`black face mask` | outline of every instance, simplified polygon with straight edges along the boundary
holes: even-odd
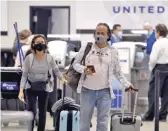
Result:
[[[42,51],[46,49],[46,45],[44,44],[39,43],[34,45],[34,49],[38,51]]]

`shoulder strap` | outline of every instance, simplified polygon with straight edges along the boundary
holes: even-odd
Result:
[[[32,53],[32,50],[30,49],[26,52],[25,57],[25,58],[30,54]]]
[[[92,47],[93,43],[92,42],[88,42],[84,52],[84,54],[82,58],[81,63],[83,63],[84,66],[85,64],[85,59],[87,55],[90,51]]]
[[[29,57],[29,69],[32,67],[34,59],[34,55],[32,54],[31,54],[27,57]]]
[[[51,61],[52,60],[51,57],[50,58],[48,51],[46,55],[46,56],[48,68],[48,76],[49,80],[51,77],[51,73],[49,72],[50,68],[49,64]]]
[[[46,55],[46,56],[48,68],[49,68],[49,65],[51,61],[51,58],[47,52]]]

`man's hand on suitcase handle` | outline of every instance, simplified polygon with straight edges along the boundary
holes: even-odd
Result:
[[[125,90],[125,92],[130,92],[135,93],[133,92],[138,92],[138,89],[136,89],[132,86],[134,85],[130,85],[128,89],[127,87]]]

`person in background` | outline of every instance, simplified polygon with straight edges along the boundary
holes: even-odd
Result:
[[[151,24],[149,23],[145,23],[143,29],[144,27],[144,31],[145,30],[148,32],[146,38],[147,47],[146,48],[146,54],[149,56],[151,53],[154,42],[155,44],[156,39],[155,32]]]
[[[59,70],[58,67],[55,62],[53,57],[50,54],[46,53],[47,49],[47,43],[46,38],[42,35],[35,35],[33,39],[31,45],[33,52],[25,58],[24,65],[22,71],[22,76],[20,84],[20,89],[19,96],[18,96],[21,101],[24,101],[24,94],[23,92],[25,88],[28,99],[28,111],[32,111],[35,118],[36,112],[36,108],[37,96],[38,98],[39,120],[37,131],[43,131],[45,130],[46,118],[46,113],[48,101],[49,93],[53,91],[53,83],[54,85],[53,72],[61,81],[66,82],[62,74]],[[32,131],[33,131],[34,125],[34,121],[32,121]]]
[[[112,32],[111,41],[111,45],[114,43],[120,42],[122,38],[122,29],[120,24],[115,24],[113,27]]]
[[[80,113],[80,131],[90,131],[90,120],[91,122],[93,112],[95,106],[97,109],[97,131],[108,131],[108,124],[110,113],[111,103],[111,99],[115,98],[113,91],[111,83],[115,75],[125,88],[132,87],[133,89],[133,86],[125,77],[121,69],[119,61],[118,52],[115,48],[109,45],[108,42],[110,40],[111,36],[111,31],[109,27],[106,23],[99,23],[96,28],[94,36],[95,40],[90,51],[86,57],[85,62],[86,66],[82,65],[81,61],[83,57],[86,46],[81,47],[81,48],[74,61],[73,66],[76,71],[82,74],[78,85],[77,92],[80,93],[80,106],[81,104]],[[92,65],[95,71],[93,72],[94,71],[87,66]]]
[[[25,58],[26,54],[29,49],[31,49],[31,45],[30,47],[33,37],[34,39],[34,35],[30,35],[28,38],[27,42],[21,47],[23,52],[23,56],[24,55],[23,57],[21,52],[20,51],[21,54],[19,55],[19,51],[18,50],[17,55],[15,61],[15,65],[13,66],[18,67],[20,66],[20,55],[21,55],[22,66],[24,62],[24,59],[22,58]]]
[[[157,70],[164,71],[168,71],[168,40],[166,37],[168,33],[168,31],[167,27],[163,24],[158,24],[156,27],[156,35],[157,41],[154,43],[151,54],[150,55],[149,68],[151,72],[151,80],[149,84],[148,99],[149,106],[148,110],[144,116],[143,119],[145,121],[153,121],[154,115],[154,109],[155,85],[155,73]],[[162,121],[166,121],[166,119],[168,111],[168,77],[164,76],[166,75],[161,75],[160,78],[160,88],[161,106],[159,114],[159,119]]]
[[[19,34],[21,46],[25,45],[28,41],[28,37],[33,34],[32,33],[30,30],[25,29],[21,31],[20,30]],[[18,45],[17,36],[14,41],[14,46],[13,44],[12,51],[14,60],[15,60],[17,55],[18,49]]]

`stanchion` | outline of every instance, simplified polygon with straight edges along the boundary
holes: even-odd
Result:
[[[155,109],[154,107],[155,111],[155,120],[154,125],[155,123],[154,127],[154,131],[159,131],[159,99],[160,85],[161,87],[160,82],[160,71],[156,71],[155,76],[156,80],[155,78]]]

